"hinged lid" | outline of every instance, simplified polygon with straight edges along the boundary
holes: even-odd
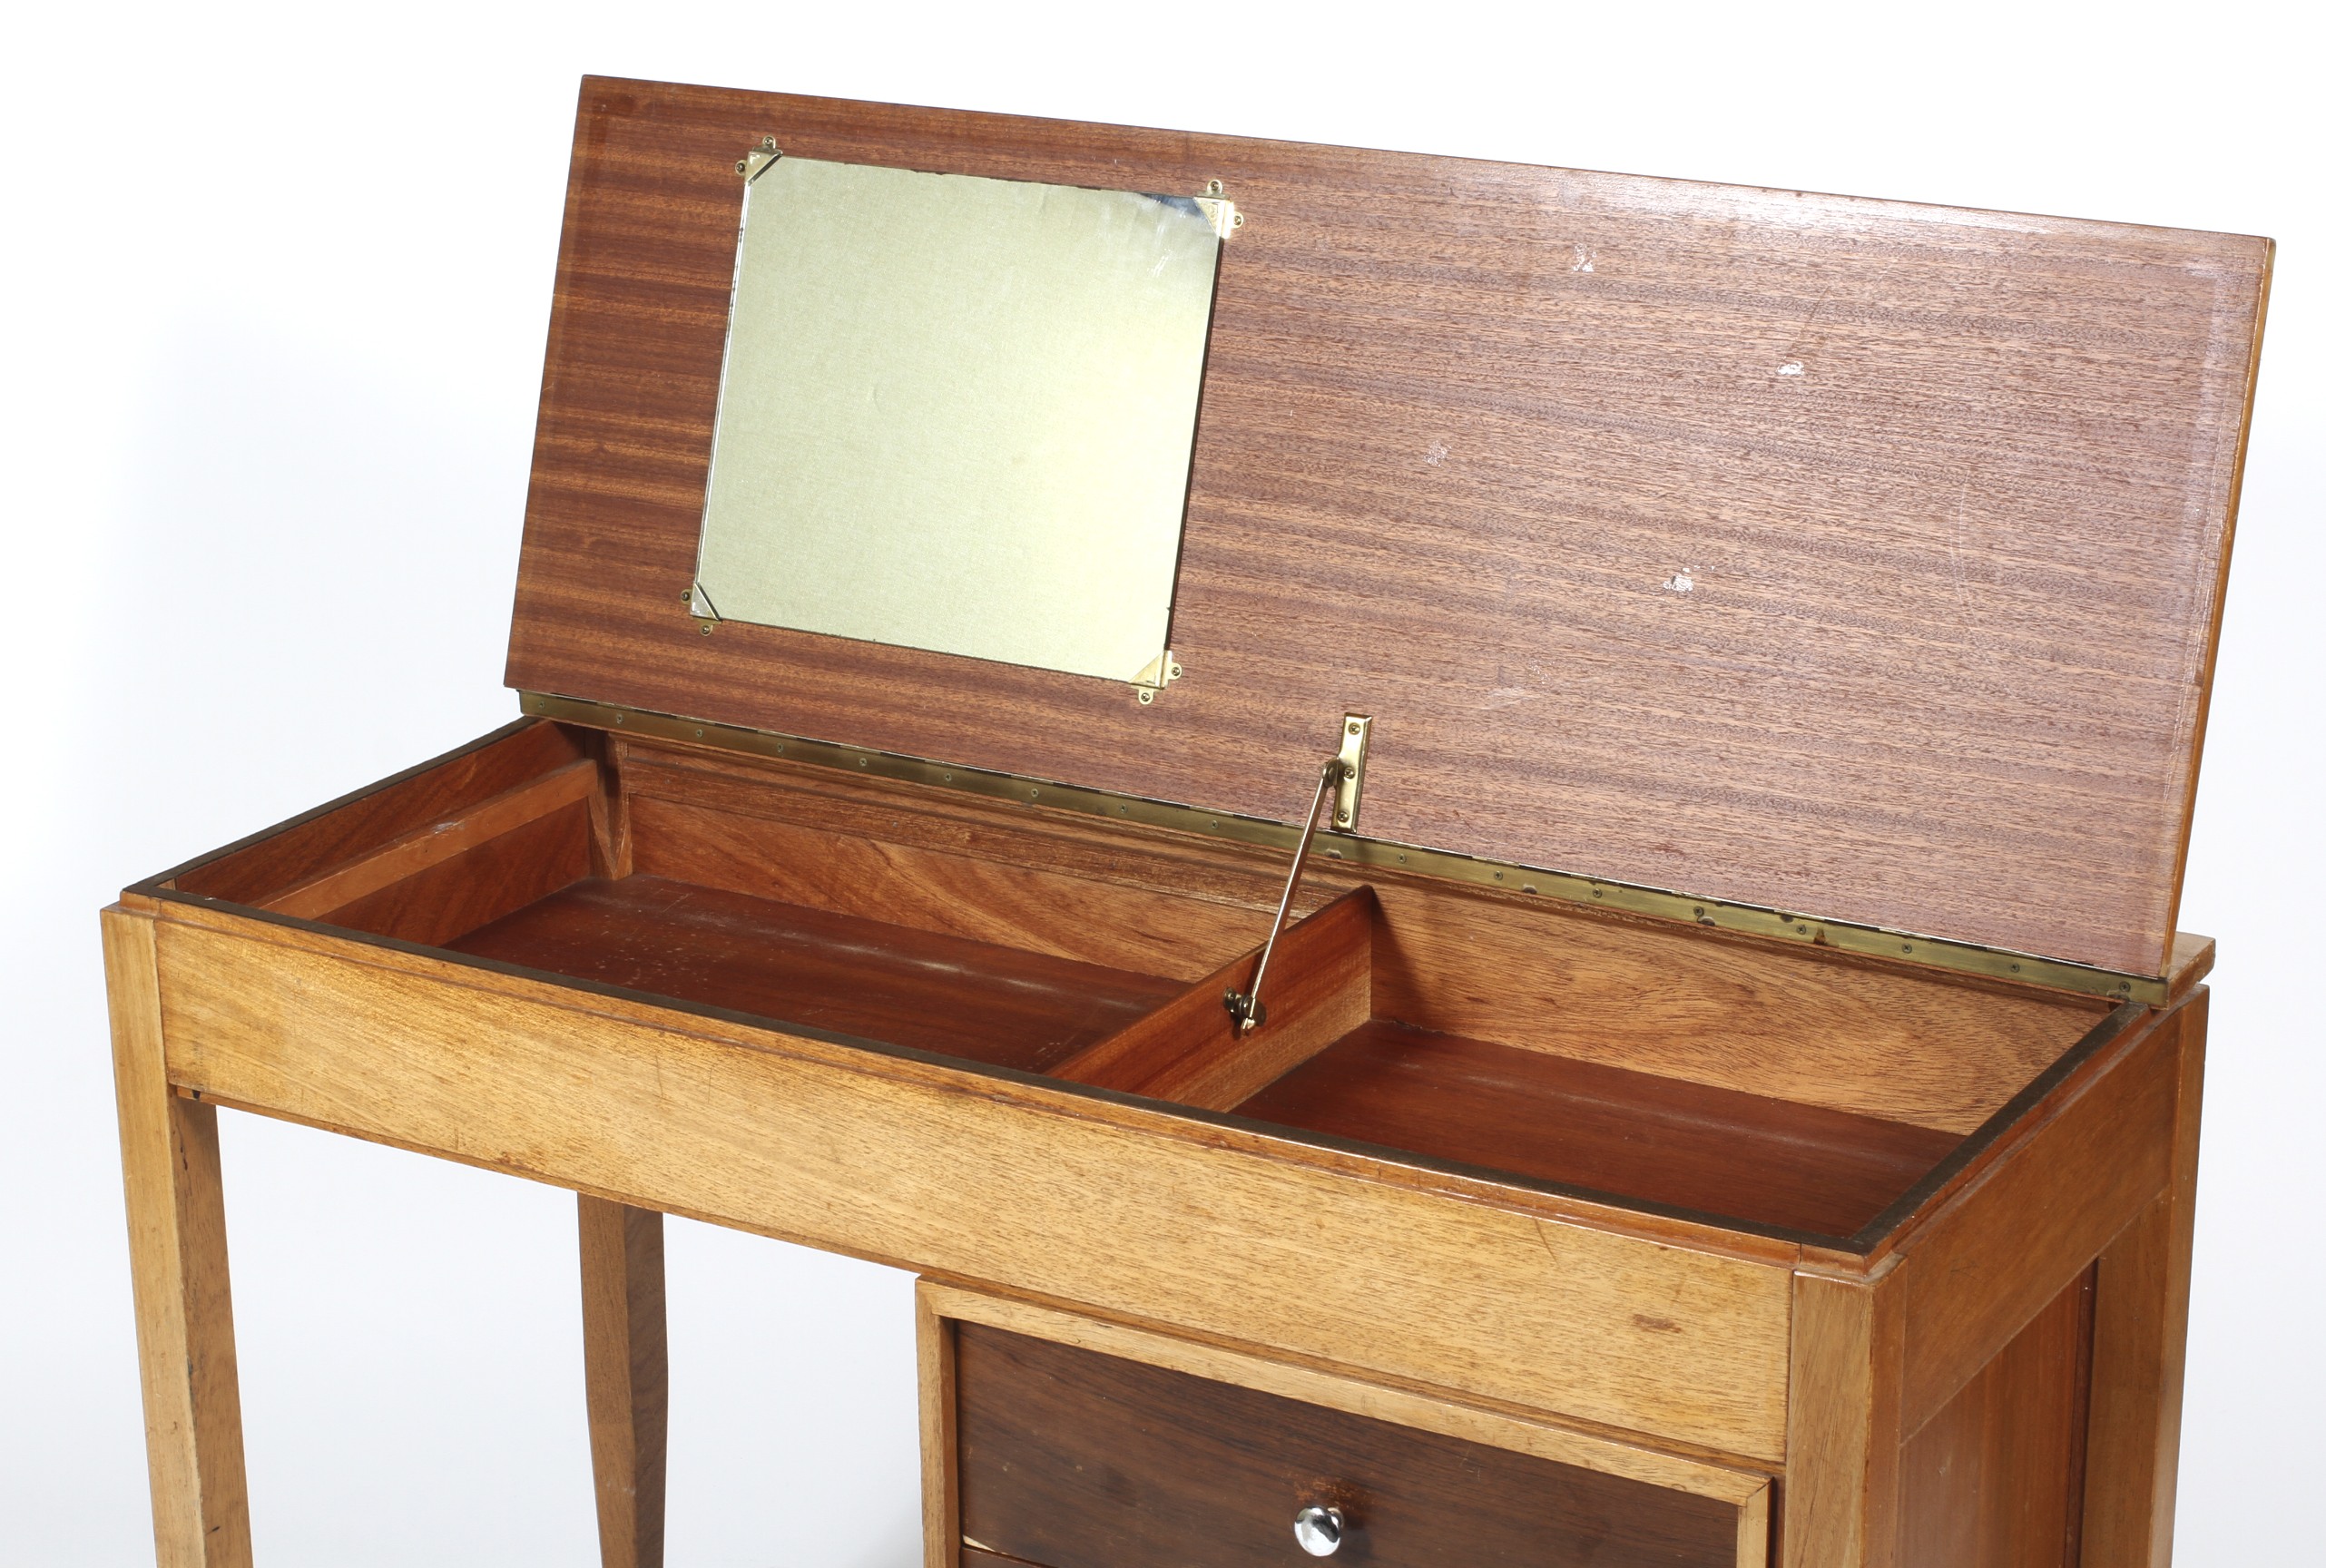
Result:
[[[584,83],[508,668],[512,686],[1284,820],[1297,816],[1345,713],[1371,716],[1362,828],[1368,836],[2156,975],[2170,945],[2271,251],[2256,239],[1387,153],[595,79]],[[743,623],[703,634],[690,605],[742,191],[734,164],[766,136],[800,157],[1124,190],[1196,192],[1216,179],[1247,220],[1221,261],[1171,632],[1180,678],[1143,703],[1120,683]]]

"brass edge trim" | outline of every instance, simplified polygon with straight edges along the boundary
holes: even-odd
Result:
[[[1474,885],[1892,961],[2154,1006],[2166,1002],[2169,979],[2127,974],[2057,959],[1636,885],[1325,830],[1317,834],[1317,852],[1350,864],[1427,874]],[[988,770],[578,699],[521,691],[523,712],[601,730],[713,746],[883,778],[1290,851],[1300,837],[1295,825]]]

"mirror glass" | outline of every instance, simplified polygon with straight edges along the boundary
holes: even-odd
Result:
[[[751,160],[692,605],[696,613],[1119,680],[1149,681],[1165,645],[1224,212],[1219,202],[780,157]]]

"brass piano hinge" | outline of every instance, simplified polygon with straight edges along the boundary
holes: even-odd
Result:
[[[1369,838],[1336,827],[1320,836],[1320,853],[1352,866],[1431,876],[1504,893],[1693,925],[1740,935],[2152,1006],[2164,1004],[2172,991],[2171,975],[2137,974],[1794,911],[1712,898],[1588,875]],[[524,711],[553,720],[792,761],[1260,847],[1291,848],[1302,831],[1284,822],[790,735],[563,696],[522,691]],[[1342,744],[1358,743],[1358,772],[1347,798],[1353,829],[1364,765],[1364,736],[1351,736],[1344,720]]]

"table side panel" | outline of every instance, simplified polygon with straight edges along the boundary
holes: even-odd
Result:
[[[1911,1262],[1905,1298],[1904,1429],[1910,1435],[1996,1357],[2122,1232],[2167,1184],[2173,1157],[2184,1023],[2190,1014],[2185,1003],[2112,1047],[2111,1059],[1994,1166],[1900,1240],[1899,1249]]]
[[[666,1027],[617,1016],[623,1005],[545,983],[462,984],[462,967],[398,954],[391,965],[301,933],[297,943],[221,928],[213,911],[200,923],[161,922],[162,992],[171,1082],[216,1098],[340,1131],[885,1262],[1002,1285],[1119,1314],[1767,1462],[1782,1457],[1791,1278],[1786,1269],[1541,1218],[1232,1146],[1205,1124],[1156,1115],[1152,1131],[1082,1112],[1072,1095],[672,1011]]]

